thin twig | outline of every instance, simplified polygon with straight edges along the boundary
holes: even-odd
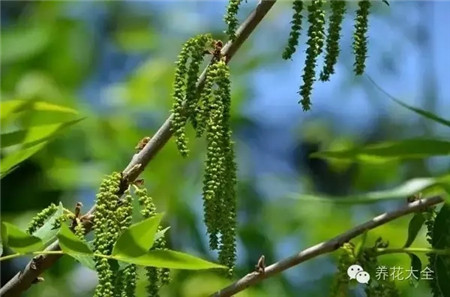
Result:
[[[18,273],[0,289],[0,297],[18,297],[32,285],[40,274],[53,265],[62,255],[58,255],[52,254],[50,255],[43,255],[36,257],[28,263],[24,270]],[[128,181],[134,181],[145,168],[150,161],[168,141],[172,135],[170,125],[173,115],[170,115],[156,133],[140,152],[134,155],[132,159],[123,172],[127,177]],[[253,12],[248,17],[239,28],[236,33],[236,38],[234,42],[229,41],[222,49],[222,55],[226,57],[226,62],[229,62],[236,52],[268,12],[277,0],[261,0]],[[48,251],[56,251],[61,250],[57,240],[46,249]],[[198,80],[197,87],[201,87],[204,83],[206,76],[206,68]],[[95,212],[95,204],[84,217],[92,219]],[[84,224],[87,232],[93,227],[88,219]],[[138,170],[131,170],[136,168]]]
[[[248,274],[234,283],[223,289],[222,289],[211,295],[215,297],[224,297],[231,296],[246,289],[247,288],[290,268],[318,256],[335,251],[345,243],[369,230],[370,230],[403,216],[423,209],[430,206],[435,205],[444,201],[442,197],[437,196],[429,198],[418,200],[410,203],[403,207],[393,211],[384,213],[333,238],[327,241],[317,244],[302,251],[297,254],[282,260],[266,267],[263,273],[253,272]]]

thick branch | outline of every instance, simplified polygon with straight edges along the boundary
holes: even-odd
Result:
[[[56,262],[62,256],[58,255],[44,255],[36,257],[28,263],[24,270],[18,273],[7,283],[0,289],[0,297],[17,297],[27,290],[36,281],[37,277]],[[170,124],[172,119],[172,114],[164,123],[143,149],[139,153],[135,155],[122,173],[127,174],[129,181],[134,181],[145,168],[150,161],[168,141],[172,135],[170,128]],[[261,0],[255,9],[238,29],[236,34],[236,38],[234,42],[229,41],[222,49],[222,54],[227,57],[227,62],[229,62],[236,52],[257,26],[274,4],[276,0]],[[197,87],[201,87],[205,81],[206,75],[206,68],[198,79]],[[55,251],[60,249],[58,242],[56,241],[45,250]],[[93,215],[96,209],[94,205],[87,214]],[[90,224],[86,226],[88,233],[92,227]],[[136,170],[132,170],[138,163],[141,166]]]
[[[323,254],[329,253],[335,251],[345,243],[367,231],[375,228],[405,215],[422,210],[427,207],[440,203],[444,201],[441,197],[433,197],[415,201],[399,209],[389,212],[384,213],[329,240],[315,245],[304,250],[295,255],[275,263],[265,268],[264,272],[253,272],[248,274],[234,283],[210,296],[223,297],[231,296],[247,288],[294,266]]]

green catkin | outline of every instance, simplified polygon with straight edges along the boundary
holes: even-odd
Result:
[[[312,89],[315,79],[315,71],[317,58],[321,54],[324,42],[324,28],[325,18],[323,8],[324,0],[313,0],[308,8],[308,21],[310,25],[308,31],[308,42],[307,40],[308,47],[306,51],[306,57],[303,78],[303,84],[300,88],[299,92],[301,97],[300,103],[305,111],[309,110],[311,105],[311,97]]]
[[[136,279],[137,271],[136,265],[130,265],[126,267],[125,267],[117,277],[118,280],[115,287],[115,297],[130,297],[135,296],[136,283]]]
[[[158,297],[160,288],[162,286],[169,283],[170,279],[170,270],[165,268],[161,269],[152,267],[146,267],[146,276],[149,283],[146,288],[149,297]],[[154,203],[152,198],[147,194],[147,189],[143,188],[136,188],[135,192],[139,199],[139,203],[141,207],[141,213],[144,218],[148,218],[153,217],[156,213],[156,207]],[[152,249],[165,249],[166,243],[164,237],[162,237],[155,241]],[[159,232],[161,229],[159,226]]]
[[[196,84],[199,74],[199,68],[204,56],[206,47],[212,39],[209,34],[204,34],[189,39],[183,46],[178,58],[174,81],[174,89],[173,96],[174,100],[173,107],[173,117],[171,123],[171,128],[175,135],[176,139],[176,143],[181,155],[186,157],[188,154],[187,141],[185,133],[185,128],[187,120],[190,119],[195,121],[195,117],[192,114],[197,102],[197,91]],[[187,65],[189,61],[189,66]]]
[[[213,90],[204,102],[206,107],[205,109],[207,116],[206,124],[207,156],[205,170],[203,192],[205,222],[209,236],[210,249],[219,249],[219,261],[223,264],[229,267],[230,275],[234,266],[236,249],[235,245],[236,229],[236,199],[235,195],[236,173],[236,165],[234,162],[234,151],[231,139],[230,116],[231,94],[229,71],[228,67],[224,61],[219,61],[211,66],[208,79],[213,81],[211,88]]]
[[[218,244],[217,238],[220,227],[218,224],[222,215],[220,207],[220,201],[219,190],[223,182],[224,164],[224,155],[222,141],[224,137],[222,127],[223,103],[217,95],[221,91],[217,89],[215,92],[214,100],[210,104],[211,113],[209,117],[206,137],[207,139],[207,157],[204,178],[204,183],[203,192],[204,202],[205,222],[208,229],[209,225],[210,245],[211,249],[218,249]]]
[[[114,243],[119,233],[116,217],[116,212],[118,204],[119,198],[117,195],[120,186],[121,176],[118,172],[113,174],[104,179],[100,187],[99,193],[97,194],[96,213],[94,220],[94,252],[106,255],[110,254]],[[100,257],[94,257],[95,264],[98,275],[99,281],[94,294],[95,297],[105,297],[114,296],[114,275],[108,259]]]
[[[241,0],[229,0],[229,2],[224,20],[227,25],[227,29],[225,32],[228,36],[230,40],[234,41],[236,38],[236,31],[238,27],[237,13],[238,13]]]
[[[236,257],[236,194],[235,190],[236,180],[236,166],[234,152],[234,144],[231,140],[230,113],[231,105],[231,86],[228,66],[224,63],[220,63],[219,74],[221,78],[218,82],[218,90],[220,90],[220,94],[223,106],[222,125],[222,131],[223,137],[222,142],[224,157],[224,168],[222,185],[219,192],[221,196],[220,203],[221,208],[220,210],[222,218],[221,235],[221,246],[219,254],[219,261],[229,268],[229,274],[231,277]]]
[[[79,239],[83,240],[84,238],[85,233],[85,229],[83,223],[78,220],[80,219],[77,219],[76,222],[76,224],[74,228],[74,233]]]
[[[288,40],[288,44],[285,49],[281,57],[286,60],[291,59],[292,55],[295,53],[298,43],[301,31],[302,20],[303,0],[293,0],[293,7],[294,13],[291,22],[291,28],[290,35]]]
[[[330,297],[344,297],[348,295],[348,291],[349,279],[347,274],[347,270],[349,266],[353,265],[356,261],[354,253],[354,246],[349,243],[345,243],[341,248],[342,253],[339,258],[337,268],[338,270],[333,281],[330,291],[331,292]]]
[[[363,0],[358,3],[358,8],[356,13],[355,24],[355,29],[353,37],[353,50],[355,57],[354,67],[354,71],[356,75],[362,75],[364,71],[365,67],[365,62],[367,55],[367,36],[366,36],[368,29],[368,20],[370,7],[371,5],[370,0]]]
[[[365,290],[367,297],[400,297],[400,293],[396,287],[395,282],[387,278],[378,280],[372,279],[366,287]],[[376,275],[376,268],[379,266],[376,249],[381,248],[388,248],[388,242],[383,242],[381,238],[378,238],[375,243],[374,248],[367,248],[363,249],[359,257],[359,262],[366,272],[367,271],[372,276]]]
[[[26,231],[30,235],[43,226],[45,222],[49,217],[55,213],[58,207],[53,203],[46,208],[41,211],[33,217]]]
[[[332,13],[330,19],[326,41],[326,47],[325,64],[320,76],[321,81],[328,81],[330,76],[330,75],[334,74],[334,67],[337,62],[340,50],[339,47],[340,33],[342,28],[342,24],[344,16],[346,9],[346,2],[342,0],[331,0],[331,9]]]
[[[199,98],[199,104],[196,108],[195,113],[196,120],[196,124],[195,128],[197,137],[201,137],[206,129],[206,123],[208,116],[210,112],[210,102],[212,94],[212,89],[217,73],[217,69],[216,64],[212,64],[214,65],[209,66],[206,73],[206,77],[204,85],[200,93]]]
[[[198,99],[198,95],[196,83],[197,83],[199,75],[200,65],[203,61],[203,59],[207,45],[212,42],[212,36],[207,34],[197,36],[191,49],[191,56],[190,63],[187,75],[186,101],[187,107],[186,112],[189,116],[189,118],[194,128],[197,126],[195,114],[194,112],[197,105]]]
[[[119,272],[120,274],[116,277],[121,281],[120,286],[115,286],[116,296],[119,297],[129,297],[134,296],[136,285],[137,270],[136,265],[130,265]],[[124,194],[124,198],[121,201],[117,209],[116,214],[116,221],[118,225],[120,232],[122,232],[130,226],[132,221],[133,203],[133,198],[131,194],[129,189],[127,189]]]
[[[171,122],[171,128],[174,133],[176,138],[176,142],[178,149],[183,156],[187,155],[188,151],[187,146],[187,142],[185,134],[185,126],[187,118],[184,113],[183,108],[186,91],[186,77],[187,67],[186,65],[189,58],[189,52],[193,43],[194,43],[194,39],[190,39],[184,44],[182,49],[178,57],[178,61],[176,63],[176,68],[174,80],[173,93],[173,97],[174,101],[173,106],[173,118]]]

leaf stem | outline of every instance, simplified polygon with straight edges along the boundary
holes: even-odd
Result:
[[[0,262],[2,261],[12,259],[20,256],[23,254],[17,253],[9,255],[1,257],[0,258]]]
[[[450,249],[443,249],[423,248],[378,248],[376,251],[378,255],[390,254],[397,253],[431,253],[441,255],[450,255]]]

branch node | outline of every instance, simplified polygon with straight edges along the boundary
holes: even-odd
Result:
[[[265,256],[263,255],[262,254],[258,261],[256,265],[255,266],[255,272],[257,272],[259,274],[264,274],[265,272],[265,266],[266,268],[265,261]]]

